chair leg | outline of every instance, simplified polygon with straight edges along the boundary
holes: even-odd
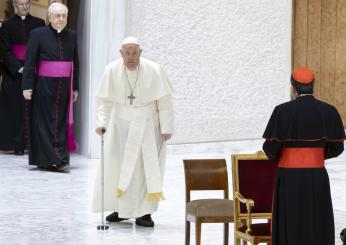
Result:
[[[237,222],[234,222],[234,245],[241,245],[241,241],[240,238],[238,238],[236,234],[237,234]]]
[[[228,223],[224,223],[224,245],[228,245],[229,235],[229,225]]]
[[[201,223],[198,221],[196,221],[195,226],[195,233],[196,245],[200,245],[201,243]]]
[[[241,240],[235,236],[234,237],[234,245],[241,245]]]
[[[191,222],[187,221],[185,223],[185,245],[189,245],[190,243],[190,223]]]

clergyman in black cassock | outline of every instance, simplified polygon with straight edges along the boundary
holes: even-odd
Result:
[[[17,14],[13,17],[3,23],[0,32],[0,44],[4,69],[3,81],[1,86],[0,99],[0,150],[12,150],[19,154],[23,154],[25,149],[27,149],[28,139],[29,106],[25,101],[22,94],[21,82],[25,56],[25,51],[29,33],[34,29],[45,25],[44,21],[29,14],[30,4],[30,0],[19,0],[14,2]]]
[[[59,170],[64,172],[69,170],[69,155],[67,141],[67,125],[69,106],[74,106],[68,103],[73,96],[73,102],[77,99],[78,93],[78,62],[77,39],[75,32],[66,28],[67,16],[67,7],[60,3],[52,3],[48,10],[50,25],[32,31],[29,40],[27,58],[25,62],[23,78],[23,95],[28,100],[32,100],[30,127],[29,164],[50,169],[49,165]],[[71,73],[68,77],[58,74],[65,69],[61,66],[66,63],[72,63]],[[70,92],[70,86],[73,87],[73,93]]]
[[[263,149],[266,154],[277,166],[273,203],[272,230],[272,245],[335,245],[334,219],[328,174],[324,166],[325,159],[336,157],[342,153],[344,149],[345,132],[341,118],[336,108],[315,98],[312,93],[314,80],[312,71],[307,68],[301,67],[295,69],[292,74],[291,81],[295,99],[275,107],[263,136],[264,140]]]

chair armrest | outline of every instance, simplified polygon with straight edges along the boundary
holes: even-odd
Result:
[[[247,199],[242,196],[239,192],[235,192],[235,196],[234,198],[239,200],[242,203],[246,204],[247,212],[248,216],[246,222],[247,228],[246,232],[248,235],[251,231],[252,218],[251,217],[251,209],[254,205],[254,201],[251,199]]]
[[[246,204],[247,208],[250,209],[254,206],[254,201],[251,199],[247,199],[242,196],[242,195],[238,192],[235,193],[235,198],[236,198],[241,202],[245,204]]]

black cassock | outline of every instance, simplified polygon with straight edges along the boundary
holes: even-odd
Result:
[[[33,95],[31,111],[30,126],[29,164],[34,165],[58,165],[64,163],[69,163],[69,155],[67,147],[67,120],[70,82],[70,78],[55,78],[38,76],[35,71],[39,61],[74,61],[74,71],[73,90],[78,92],[78,62],[77,39],[76,33],[66,28],[59,33],[51,26],[48,26],[36,29],[31,32],[28,44],[28,51],[24,69],[23,80],[23,90],[33,89]]]
[[[0,43],[1,57],[3,61],[4,72],[0,95],[0,150],[23,150],[27,148],[28,138],[28,118],[29,114],[28,107],[24,100],[21,85],[22,76],[18,72],[24,64],[24,61],[18,60],[12,51],[12,45],[26,44],[28,39],[29,33],[34,29],[45,25],[44,20],[28,15],[23,21],[20,16],[17,15],[12,18],[4,22],[0,30]]]
[[[343,152],[345,135],[343,124],[339,114],[333,106],[316,99],[311,95],[304,95],[294,100],[280,105],[274,109],[263,136],[266,140],[262,148],[266,154],[278,167],[276,173],[274,196],[273,200],[272,245],[335,245],[334,219],[328,174],[324,166],[324,159],[336,157]],[[308,158],[320,160],[322,166],[312,167],[304,165]],[[294,163],[295,167],[283,167],[285,159],[296,159]],[[288,152],[294,154],[287,157]],[[318,156],[319,150],[321,154]]]

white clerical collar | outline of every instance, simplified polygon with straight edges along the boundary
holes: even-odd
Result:
[[[21,19],[21,20],[25,20],[27,16],[26,15],[22,16],[18,15]]]
[[[307,96],[313,96],[313,94],[299,94],[297,97],[297,98]]]
[[[50,24],[51,28],[54,29],[57,33],[61,33],[64,29],[57,29]]]

